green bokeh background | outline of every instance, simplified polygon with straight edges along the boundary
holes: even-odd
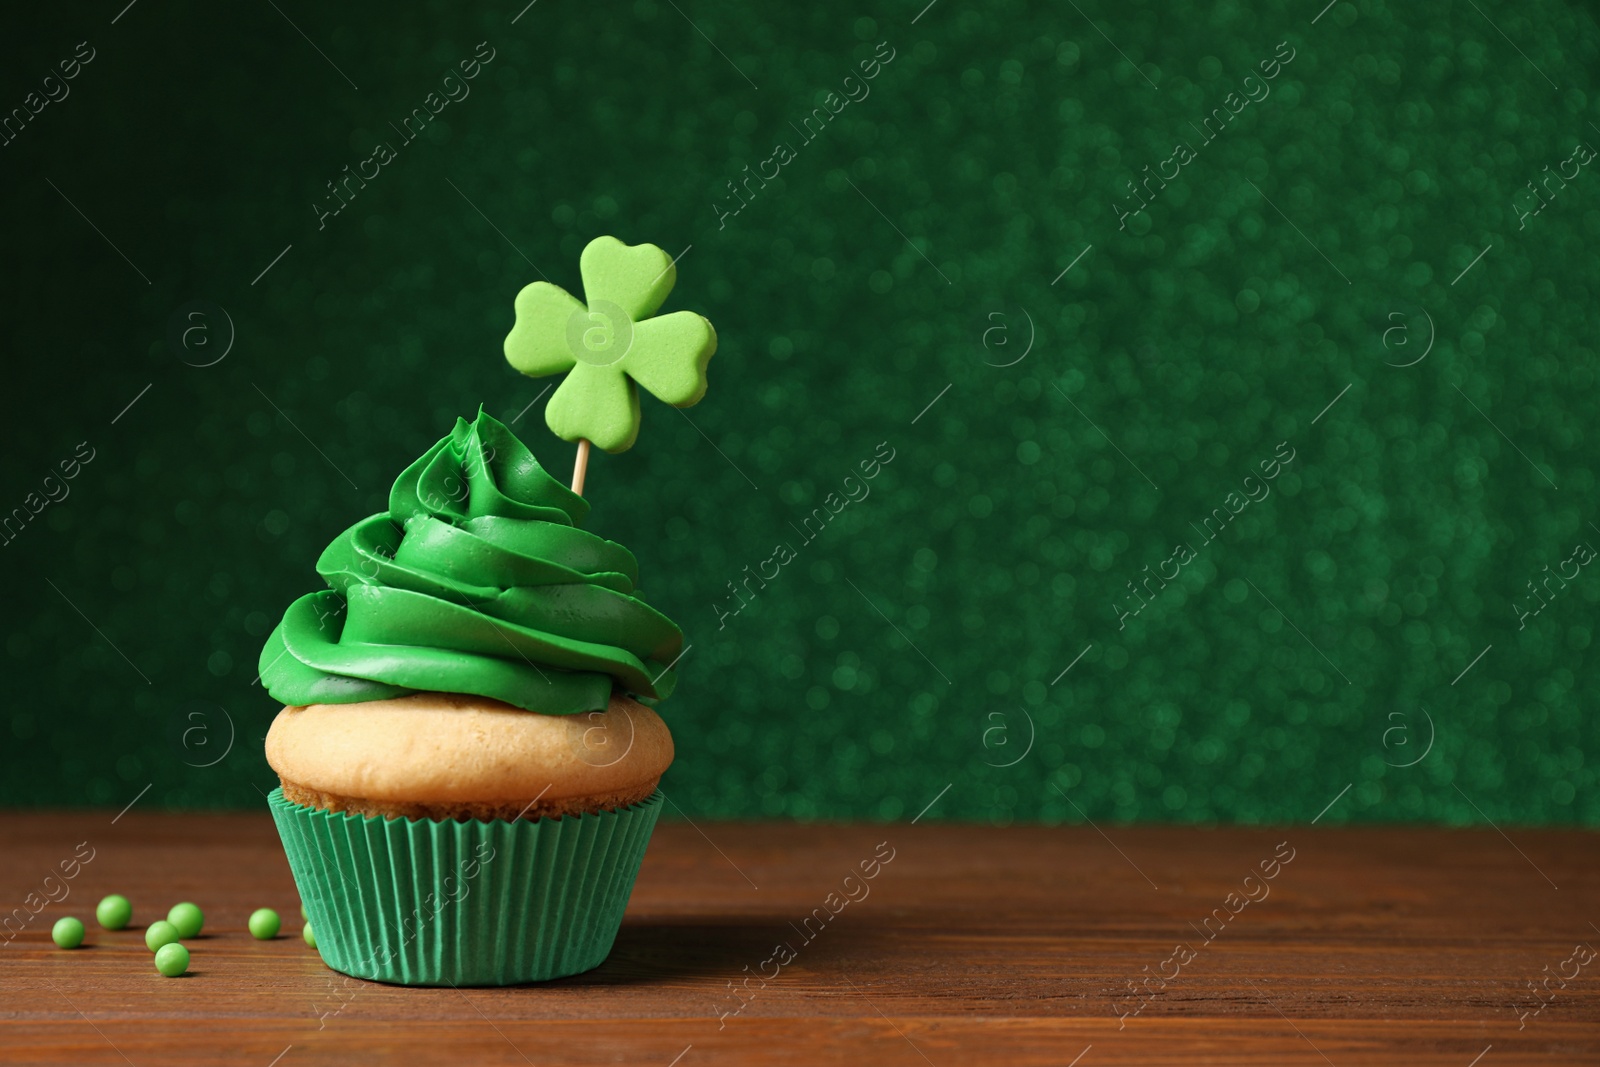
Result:
[[[591,468],[592,528],[634,549],[648,598],[683,624],[693,645],[666,713],[680,749],[665,786],[692,816],[913,819],[989,820],[1306,821],[1399,821],[1596,824],[1599,573],[1588,567],[1521,628],[1514,603],[1585,540],[1597,546],[1594,336],[1600,177],[1587,165],[1535,216],[1528,184],[1600,137],[1600,30],[1582,5],[1291,4],[991,4],[754,6],[714,0],[460,12],[455,5],[214,5],[178,12],[115,0],[62,13],[7,15],[0,107],[14,107],[83,39],[97,56],[0,154],[7,270],[0,507],[15,508],[84,440],[96,458],[0,555],[6,613],[0,804],[84,805],[170,807],[260,807],[273,782],[260,743],[276,707],[253,681],[261,641],[292,598],[319,585],[312,563],[335,533],[382,506],[393,476],[478,404],[516,427],[550,469],[565,474],[572,451],[543,428],[540,389],[501,359],[514,293],[539,273],[576,291],[578,251],[600,232],[685,252],[668,306],[706,313],[721,336],[707,399],[685,417],[647,398],[640,444]],[[496,53],[479,78],[322,230],[313,205],[483,40]],[[226,310],[237,340],[218,364],[168,343],[175,311],[196,299]],[[896,458],[810,545],[792,528],[884,441]],[[882,42],[895,57],[811,144],[791,129]],[[1193,531],[1283,441],[1296,457],[1212,544]],[[1282,43],[1295,57],[1209,145],[1194,128]],[[1185,540],[1197,551],[1174,585],[1121,627],[1113,601]],[[1183,139],[1198,156],[1124,230],[1113,207]],[[784,540],[799,558],[722,629],[714,604]],[[797,157],[721,226],[715,205],[782,140]]]

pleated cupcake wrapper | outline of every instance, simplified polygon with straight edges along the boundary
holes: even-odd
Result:
[[[323,961],[332,969],[356,977],[406,985],[500,986],[545,980],[583,972],[601,964],[612,947],[662,803],[661,793],[620,811],[531,820],[431,821],[332,812],[289,802],[279,788],[268,799]]]

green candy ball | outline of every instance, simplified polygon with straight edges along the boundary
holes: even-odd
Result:
[[[248,928],[252,936],[259,940],[268,940],[274,938],[280,930],[281,922],[277,913],[269,908],[262,908],[253,912],[248,921]]]
[[[176,977],[186,973],[190,960],[190,952],[182,945],[176,942],[162,946],[155,954],[155,967],[163,976]]]
[[[302,935],[305,942],[309,947],[315,949],[317,944],[311,923],[308,921],[303,928]]]
[[[98,904],[96,910],[96,919],[103,928],[109,930],[119,930],[125,928],[131,920],[132,914],[131,904],[126,897],[118,894],[105,896]]]
[[[303,901],[300,905],[300,913],[303,920],[308,920],[309,916],[307,914]]]
[[[180,938],[180,932],[174,924],[165,920],[158,920],[147,928],[145,936],[145,943],[152,952],[157,952],[164,947],[178,942]]]
[[[57,946],[63,949],[73,949],[78,947],[83,941],[85,934],[85,926],[79,919],[72,917],[63,917],[56,922],[52,929],[52,938]]]
[[[185,902],[172,906],[166,919],[177,928],[181,939],[191,939],[200,933],[204,920],[203,912],[196,904]]]

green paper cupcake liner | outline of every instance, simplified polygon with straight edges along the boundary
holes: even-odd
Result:
[[[587,971],[602,963],[612,947],[661,806],[662,793],[618,811],[531,820],[434,821],[366,816],[293,804],[279,788],[268,799],[323,961],[332,969],[351,976],[403,985],[503,986],[551,979]]]

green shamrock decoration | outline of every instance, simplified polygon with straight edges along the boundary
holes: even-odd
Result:
[[[593,239],[580,254],[580,269],[587,305],[555,285],[541,281],[526,285],[515,298],[516,321],[503,346],[512,367],[531,378],[569,372],[546,405],[546,422],[552,431],[566,441],[586,440],[610,453],[624,452],[635,443],[640,423],[638,385],[666,403],[680,408],[695,405],[707,391],[706,367],[716,348],[716,333],[706,318],[684,310],[652,318],[676,283],[675,265],[665,250],[650,244],[630,246],[609,235]]]

